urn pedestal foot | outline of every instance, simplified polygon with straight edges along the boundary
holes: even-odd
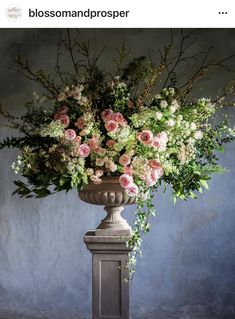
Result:
[[[92,319],[109,319],[113,318],[120,319],[129,319],[129,282],[125,282],[124,280],[128,275],[127,270],[123,270],[128,260],[128,254],[131,249],[127,247],[125,241],[118,236],[98,236],[94,230],[86,233],[84,240],[88,248],[92,254],[92,295],[93,300],[92,315]]]
[[[131,228],[125,219],[121,216],[121,212],[124,210],[124,206],[107,206],[103,209],[105,209],[107,213],[107,215],[101,222],[97,228],[96,227],[95,235],[100,236],[127,236],[131,234]]]

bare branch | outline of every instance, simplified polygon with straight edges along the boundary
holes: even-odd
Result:
[[[76,74],[78,74],[77,64],[75,60],[73,52],[73,48],[71,42],[70,32],[68,28],[67,30],[67,34],[68,42],[69,50],[71,58]]]

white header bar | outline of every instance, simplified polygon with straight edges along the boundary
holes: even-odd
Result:
[[[51,0],[47,1],[43,0],[39,1],[19,0],[1,0],[0,7],[0,27],[3,28],[99,28],[191,28],[199,27],[208,28],[222,27],[231,28],[235,27],[235,0],[172,0],[164,1],[150,0],[141,1],[133,0],[119,0],[115,2],[108,0],[101,0],[97,1],[93,0],[73,0],[65,1]]]

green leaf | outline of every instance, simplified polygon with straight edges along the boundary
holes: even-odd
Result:
[[[200,180],[201,185],[206,189],[208,190],[209,188],[208,184],[206,180]]]
[[[190,197],[194,199],[197,199],[197,197],[193,192],[191,189],[190,193]]]

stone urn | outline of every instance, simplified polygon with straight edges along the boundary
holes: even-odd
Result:
[[[104,218],[96,229],[95,234],[97,236],[116,236],[127,236],[131,234],[131,228],[125,219],[121,215],[121,213],[124,209],[123,205],[128,205],[135,204],[137,198],[128,196],[126,191],[119,183],[119,177],[102,177],[102,183],[98,185],[91,183],[84,185],[81,191],[79,191],[78,195],[81,200],[90,204],[97,205],[102,205],[107,213],[106,217]]]

